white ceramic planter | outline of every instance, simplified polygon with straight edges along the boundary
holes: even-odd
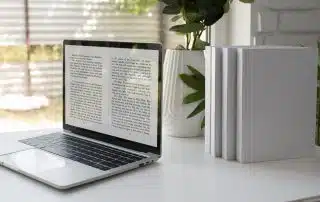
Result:
[[[320,158],[320,146],[316,146],[316,157],[319,158]]]
[[[201,121],[204,115],[204,112],[200,113],[194,117],[187,119],[187,117],[195,108],[200,102],[185,105],[182,103],[184,97],[194,91],[194,90],[188,87],[183,83],[179,77],[179,74],[184,73],[190,73],[188,69],[187,65],[191,65],[199,71],[204,75],[205,67],[205,63],[203,51],[175,50],[167,50],[166,52],[164,64],[163,69],[163,109],[162,114],[163,120],[163,134],[175,137],[191,137],[198,136],[202,134],[201,125]]]

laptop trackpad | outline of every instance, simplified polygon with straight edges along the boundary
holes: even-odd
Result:
[[[42,172],[54,169],[65,167],[66,163],[66,159],[60,157],[47,152],[42,151],[37,149],[31,149],[27,150],[5,155],[1,157],[0,156],[0,161],[9,167],[12,168],[25,171],[29,173],[33,173],[33,174]]]
[[[0,161],[4,166],[16,171],[26,174],[34,178],[44,182],[53,186],[60,189],[64,189],[70,187],[75,184],[85,181],[104,174],[104,172],[99,170],[59,156],[50,153],[42,150],[36,149],[28,149],[30,150],[21,151],[14,153],[0,156]]]

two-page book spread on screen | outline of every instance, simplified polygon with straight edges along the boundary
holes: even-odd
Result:
[[[205,151],[215,157],[220,157],[220,152],[223,159],[230,160],[236,160],[242,163],[246,163],[306,157],[314,156],[315,150],[316,102],[316,90],[317,80],[316,76],[317,56],[317,49],[310,47],[270,46],[257,46],[211,47],[207,46],[205,51],[206,59],[206,94],[206,100]],[[220,78],[217,78],[216,72],[220,72]],[[220,117],[221,122],[217,121],[216,117]],[[216,52],[221,53],[218,59]],[[217,127],[222,129],[217,131]]]
[[[158,65],[159,51],[155,50],[134,49],[124,48],[87,46],[85,48],[74,45],[67,45],[65,48],[65,63],[67,67],[65,74],[65,113],[66,123],[73,126],[79,127],[93,131],[152,146],[157,146],[158,108]]]

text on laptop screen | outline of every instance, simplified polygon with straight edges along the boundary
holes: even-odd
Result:
[[[156,147],[157,143],[158,111],[158,92],[159,54],[159,50],[132,49],[106,47],[66,45],[65,52],[65,123],[69,125],[97,132]]]

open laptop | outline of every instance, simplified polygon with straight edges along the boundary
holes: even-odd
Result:
[[[72,40],[64,40],[63,45],[63,131],[24,139],[10,144],[11,151],[0,155],[0,161],[1,165],[59,189],[66,189],[107,177],[149,164],[159,159],[161,154],[161,100],[162,62],[161,55],[162,49],[160,44],[119,42]],[[8,147],[8,143],[0,142],[0,149],[4,146]]]

